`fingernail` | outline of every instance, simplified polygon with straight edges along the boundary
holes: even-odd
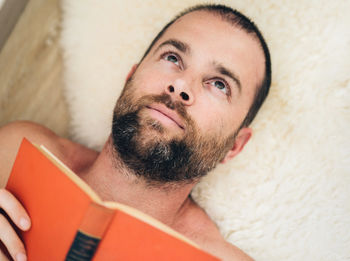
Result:
[[[26,255],[22,253],[18,253],[16,256],[16,261],[26,261],[27,259]]]
[[[30,227],[30,223],[28,219],[25,218],[21,218],[20,220],[20,224],[21,228],[25,230],[29,228]]]

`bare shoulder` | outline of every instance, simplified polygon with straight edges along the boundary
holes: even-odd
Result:
[[[27,121],[15,121],[1,127],[0,130],[0,143],[3,145],[15,145],[16,143],[19,145],[23,137],[29,138],[32,142],[40,142],[44,141],[53,142],[56,138],[60,138],[54,132],[43,126],[33,122]]]
[[[252,261],[253,259],[246,254],[241,250],[235,246],[226,241],[220,233],[218,228],[205,212],[205,211],[198,206],[194,201],[192,201],[183,220],[182,233],[198,244],[201,248],[214,255],[218,257],[222,260],[227,260]]]
[[[64,158],[66,153],[71,146],[69,141],[57,135],[49,129],[41,125],[32,122],[26,121],[17,121],[8,124],[0,128],[0,188],[5,186],[21,142],[24,137],[31,141],[31,142],[45,146],[57,156],[60,158]]]

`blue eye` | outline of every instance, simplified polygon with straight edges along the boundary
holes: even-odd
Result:
[[[228,94],[229,91],[227,86],[226,83],[220,80],[214,80],[211,82],[212,83],[210,84],[214,86],[221,91],[226,94]]]
[[[164,57],[164,59],[177,65],[179,65],[179,61],[176,55],[175,55],[171,53],[167,54],[165,54]]]

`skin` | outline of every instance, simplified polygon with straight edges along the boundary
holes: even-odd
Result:
[[[180,101],[185,105],[187,112],[195,122],[203,136],[229,137],[241,124],[252,102],[256,87],[263,77],[264,69],[264,57],[257,41],[250,35],[215,16],[204,11],[197,11],[186,15],[174,23],[159,40],[142,62],[131,69],[127,79],[134,76],[135,98],[150,94],[168,93],[174,101]],[[205,250],[225,260],[250,260],[252,259],[236,247],[226,242],[215,225],[203,210],[196,205],[189,195],[197,181],[190,184],[169,186],[160,184],[156,187],[148,187],[145,181],[133,175],[125,175],[129,171],[115,165],[116,158],[112,156],[111,137],[107,141],[103,149],[100,153],[60,137],[44,127],[30,122],[15,122],[0,128],[0,163],[2,167],[0,171],[0,188],[5,186],[21,140],[25,136],[34,143],[43,144],[84,180],[105,200],[114,200],[134,207],[152,216],[193,240]],[[0,205],[20,229],[28,229],[30,225],[29,216],[19,202],[6,189],[0,189]],[[7,247],[12,257],[16,258],[17,253],[25,253],[25,248],[5,218],[0,214],[0,239]],[[162,140],[184,135],[182,130],[174,122],[152,110],[145,110],[142,115],[157,120],[166,130],[162,133],[153,131],[152,135],[158,135]],[[253,133],[250,128],[242,128],[238,133],[235,141],[221,162],[224,163],[233,158],[241,151]],[[223,66],[235,74],[239,80],[241,88],[233,79],[217,71],[217,65]],[[189,45],[186,53],[170,44],[162,44],[172,39]],[[21,227],[20,218],[27,220],[27,227]],[[218,81],[226,82],[230,89],[225,89]],[[181,92],[188,94],[188,99],[182,99]],[[169,86],[175,87],[172,91]]]

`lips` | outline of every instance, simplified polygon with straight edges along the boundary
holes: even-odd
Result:
[[[178,125],[179,128],[184,129],[184,125],[181,119],[178,114],[174,111],[168,108],[164,105],[160,104],[151,104],[153,105],[145,106],[149,109],[157,111],[165,116],[171,120]]]

